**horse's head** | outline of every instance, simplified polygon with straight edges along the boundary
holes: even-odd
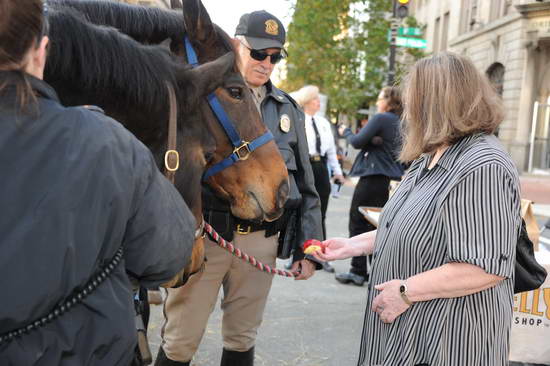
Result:
[[[230,38],[213,25],[199,0],[184,0],[185,31],[180,12],[134,6],[117,2],[77,0],[59,0],[50,2],[57,11],[51,12],[51,44],[47,80],[54,85],[66,105],[97,104],[122,123],[150,148],[162,169],[168,140],[168,84],[174,88],[177,101],[177,150],[181,156],[179,169],[175,174],[175,185],[198,220],[202,217],[201,184],[204,171],[220,162],[233,152],[232,146],[206,101],[208,95],[213,92],[233,122],[241,138],[246,141],[252,141],[266,132],[249,90],[237,69]],[[239,217],[252,220],[272,220],[280,216],[288,194],[287,170],[274,142],[270,141],[252,152],[246,160],[241,160],[207,179],[208,183],[218,195],[230,202],[233,213]],[[198,54],[201,65],[195,69],[186,63],[183,37],[186,32]],[[193,249],[192,261],[186,269],[187,273],[194,272],[204,263],[202,240],[198,240]],[[158,45],[167,38],[172,39],[171,52]]]
[[[181,77],[182,83],[192,84],[193,93],[187,93],[187,107],[187,134],[200,135],[199,139],[183,139],[189,153],[185,154],[195,169],[208,169],[228,157],[235,149],[207,101],[207,95],[214,93],[243,141],[250,142],[268,132],[252,99],[252,94],[238,70],[234,51],[229,37],[219,28],[212,23],[200,0],[184,1],[184,17],[186,32],[198,56],[199,67],[184,71]],[[271,140],[249,154],[245,145],[238,153],[243,159],[211,176],[206,181],[215,192],[230,203],[233,214],[243,219],[272,221],[280,217],[288,195],[288,179],[287,170],[275,143]],[[183,40],[178,40],[171,48],[179,55],[186,55]],[[184,191],[190,189],[183,170],[178,184],[185,184]],[[189,108],[200,108],[200,113],[189,113]],[[199,191],[192,194],[199,195]]]

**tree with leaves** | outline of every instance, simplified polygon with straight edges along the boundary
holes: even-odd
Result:
[[[320,87],[321,91],[329,97],[329,115],[336,116],[342,113],[352,115],[360,108],[366,108],[375,101],[380,90],[386,84],[388,65],[390,20],[392,1],[388,0],[296,0],[293,17],[288,30],[288,46],[287,75],[282,87],[287,90],[296,90],[306,84],[314,84]],[[425,55],[421,50],[398,48],[399,60],[405,60],[411,63]],[[414,17],[408,17],[403,24],[412,27],[420,26]],[[398,67],[398,75],[402,75],[406,67]]]
[[[392,2],[385,0],[297,0],[293,17],[288,33],[288,48],[287,77],[282,88],[289,90],[295,90],[306,84],[316,84],[329,98],[329,114],[349,113],[353,114],[361,106],[376,97],[385,77],[386,57],[389,45],[387,37],[389,22],[386,16]],[[366,9],[366,14],[361,10]]]

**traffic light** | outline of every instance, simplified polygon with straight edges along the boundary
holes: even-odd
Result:
[[[395,0],[395,5],[394,3],[395,9],[395,15],[399,18],[405,18],[409,15],[409,10],[410,0]]]

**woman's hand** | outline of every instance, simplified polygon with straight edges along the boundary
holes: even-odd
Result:
[[[355,246],[351,244],[350,239],[344,238],[333,238],[327,240],[323,242],[324,250],[318,250],[312,254],[317,259],[323,261],[330,261],[349,258],[361,254],[356,254],[357,250]]]
[[[383,323],[391,323],[400,315],[410,307],[401,297],[399,290],[402,281],[398,280],[392,280],[375,286],[375,289],[381,292],[374,298],[372,305],[372,311],[377,312]]]

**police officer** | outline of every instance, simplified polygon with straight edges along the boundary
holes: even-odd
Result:
[[[300,247],[305,239],[322,239],[320,203],[314,184],[304,126],[304,115],[292,98],[271,83],[270,76],[275,66],[284,56],[285,29],[279,19],[265,11],[256,11],[242,16],[236,30],[235,46],[238,52],[240,70],[252,93],[258,109],[265,123],[272,133],[288,168],[290,183],[290,192],[283,217],[272,223],[255,223],[241,220],[231,215],[228,204],[217,198],[205,187],[203,195],[205,219],[226,239],[234,242],[235,246],[271,266],[275,266],[276,257],[287,258],[293,253],[292,270],[300,272],[296,280],[307,280],[321,265],[312,258],[305,256]],[[224,346],[221,365],[244,366],[253,365],[256,334],[262,320],[265,306],[272,281],[272,275],[261,272],[206,239],[206,255],[208,260],[205,272],[197,282],[188,284],[182,288],[169,290],[165,308],[166,320],[163,330],[163,342],[155,365],[189,365],[200,343],[209,317],[217,300],[219,289],[223,286],[224,295],[222,301],[223,318],[222,333]]]

